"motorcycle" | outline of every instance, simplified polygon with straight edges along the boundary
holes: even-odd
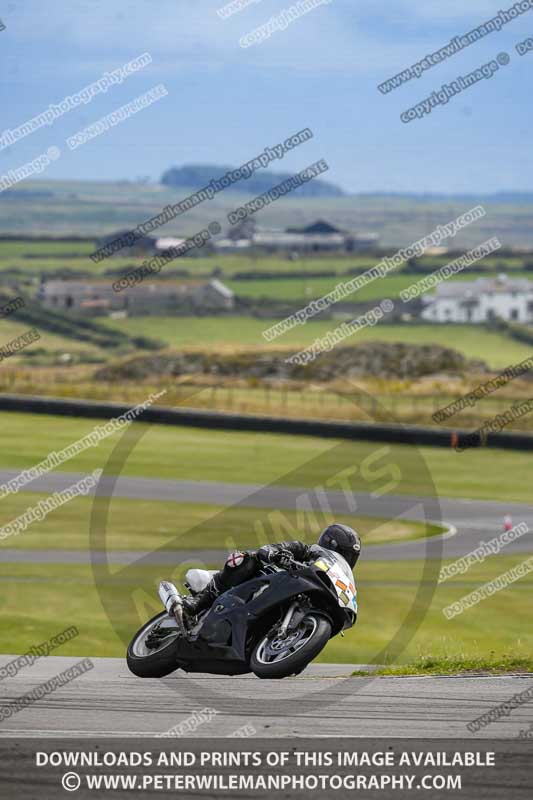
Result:
[[[301,673],[322,650],[331,638],[354,625],[357,618],[357,593],[352,572],[344,558],[335,552],[321,548],[317,559],[309,564],[292,561],[287,569],[272,564],[264,565],[257,576],[221,594],[209,609],[201,613],[189,628],[183,614],[183,599],[173,584],[163,581],[159,587],[159,595],[167,609],[153,617],[134,636],[127,650],[127,663],[130,671],[138,677],[161,678],[178,669],[186,671],[230,675],[253,673],[260,678],[282,678]],[[186,573],[186,585],[193,596],[206,586],[214,573],[206,570],[192,569]]]

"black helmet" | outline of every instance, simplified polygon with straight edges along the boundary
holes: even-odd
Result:
[[[334,524],[329,526],[322,532],[318,541],[318,545],[324,548],[337,552],[344,557],[352,569],[353,569],[359,557],[361,549],[361,543],[359,535],[350,527],[342,524]]]

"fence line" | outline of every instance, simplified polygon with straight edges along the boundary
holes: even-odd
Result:
[[[222,430],[266,432],[318,437],[406,444],[418,446],[459,447],[464,443],[470,448],[477,446],[516,450],[533,450],[533,436],[522,433],[489,433],[477,442],[473,441],[473,433],[462,430],[441,429],[410,425],[355,423],[238,414],[232,413],[152,406],[148,408],[139,416],[139,420],[148,423]],[[0,400],[0,411],[10,411],[22,413],[35,413],[84,418],[109,418],[125,413],[131,407],[117,403],[104,403],[56,398],[1,395]]]

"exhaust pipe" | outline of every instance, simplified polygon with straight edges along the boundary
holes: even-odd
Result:
[[[180,632],[183,636],[187,636],[187,633],[183,618],[183,601],[176,587],[171,583],[167,581],[161,581],[159,585],[158,594],[169,615],[175,618]]]

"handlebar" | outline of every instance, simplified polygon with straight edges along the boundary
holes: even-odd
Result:
[[[283,571],[287,571],[291,570],[295,568],[305,568],[310,565],[293,559],[287,568],[282,567],[274,563],[270,563],[266,562],[262,564],[262,571],[267,574],[275,572]]]

